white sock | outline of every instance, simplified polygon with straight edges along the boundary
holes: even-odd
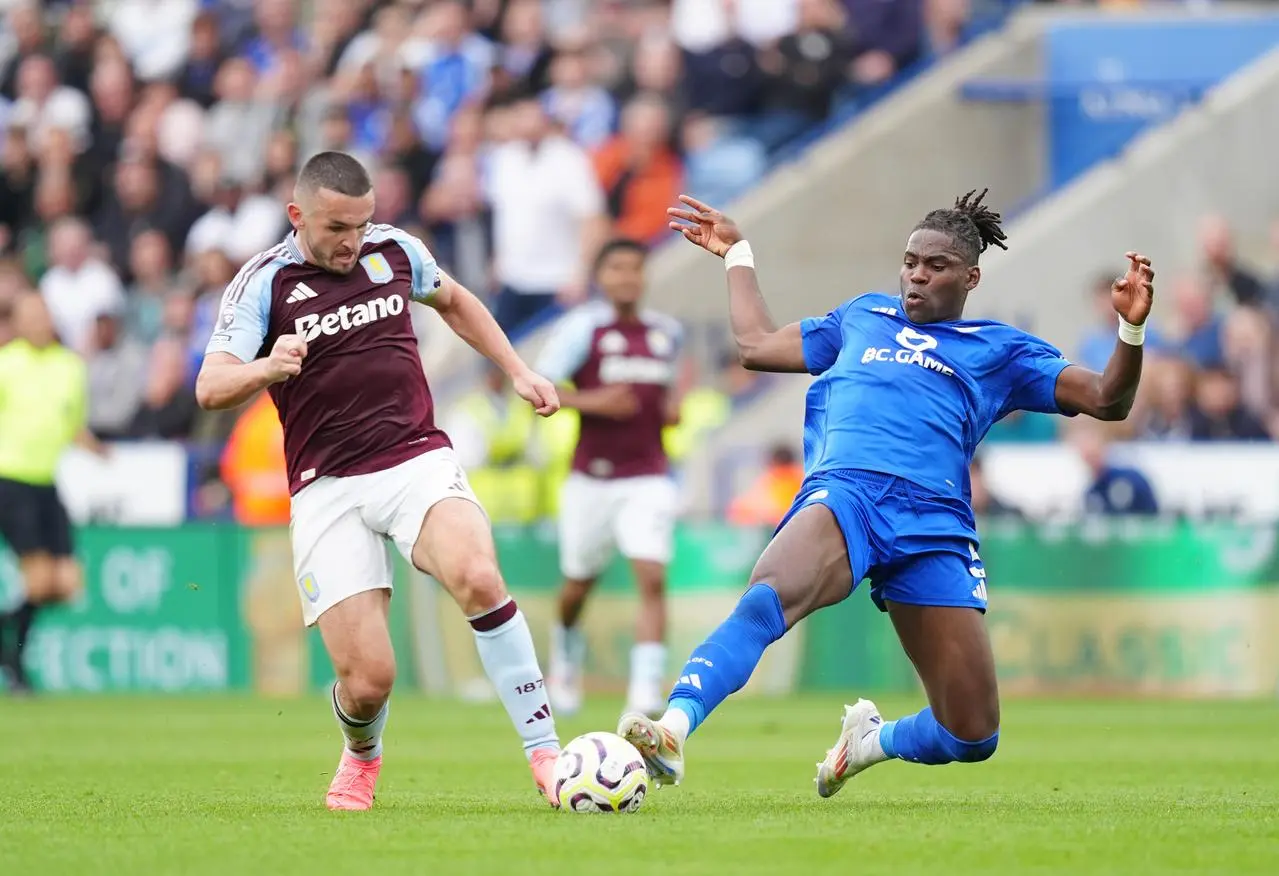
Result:
[[[662,703],[662,685],[666,664],[666,646],[659,642],[643,642],[633,645],[630,658],[630,678],[628,692],[628,701],[635,706],[645,708],[655,708]]]
[[[687,738],[690,728],[689,716],[681,709],[669,707],[659,722],[677,738],[681,745]]]
[[[345,739],[346,750],[357,760],[370,761],[382,756],[382,737],[389,711],[389,699],[376,716],[368,721],[358,721],[347,716],[342,709],[337,696],[337,683],[332,688],[331,697],[333,711]]]
[[[559,749],[559,743],[533,641],[526,619],[509,596],[505,602],[489,612],[468,619],[475,632],[477,647],[481,662],[522,740],[526,755],[540,748]]]
[[[551,658],[550,662],[551,676],[558,681],[570,684],[577,684],[581,678],[585,655],[585,638],[578,627],[566,627],[556,622],[551,631]]]

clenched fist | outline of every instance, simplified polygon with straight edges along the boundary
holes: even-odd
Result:
[[[272,383],[282,382],[300,373],[303,361],[307,354],[307,345],[304,338],[295,334],[286,334],[278,337],[266,362],[267,373]]]

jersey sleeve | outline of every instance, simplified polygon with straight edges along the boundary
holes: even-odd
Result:
[[[570,382],[589,357],[595,324],[590,305],[568,313],[555,325],[539,355],[535,369],[540,374],[555,383]]]
[[[414,301],[424,304],[428,303],[440,288],[442,281],[442,275],[436,260],[424,243],[417,236],[398,230],[394,237],[404,250],[409,258],[412,272],[412,287],[411,296]]]
[[[1015,345],[1015,351],[1009,364],[1010,390],[1004,413],[1016,410],[1054,414],[1064,413],[1056,401],[1055,391],[1057,382],[1062,371],[1071,364],[1057,348],[1038,338],[1025,334]]]
[[[257,259],[244,267],[224,292],[214,330],[205,352],[206,356],[213,353],[226,352],[247,363],[256,359],[267,335],[269,323],[273,280],[277,270],[272,262],[264,265]]]
[[[853,302],[847,302],[821,318],[806,318],[800,322],[805,365],[811,375],[820,375],[830,368],[837,359],[842,347],[843,338],[842,327],[843,321]]]

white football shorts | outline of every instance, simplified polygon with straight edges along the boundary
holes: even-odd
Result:
[[[479,504],[451,447],[443,447],[428,452],[386,470],[348,477],[320,477],[293,496],[291,508],[291,534],[294,565],[306,625],[311,627],[326,610],[357,593],[377,589],[393,589],[393,568],[385,541],[392,540],[403,557],[411,562],[411,552],[428,510],[441,500],[455,496]]]
[[[657,475],[612,479],[595,478],[573,471],[566,480],[561,491],[559,527],[560,572],[567,578],[590,579],[600,574],[611,560],[614,548],[629,560],[644,560],[668,564],[672,558],[675,526],[679,508],[678,488],[670,477]]]

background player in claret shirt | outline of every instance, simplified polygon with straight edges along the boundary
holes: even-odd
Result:
[[[826,316],[776,328],[762,299],[750,248],[735,225],[716,210],[685,196],[686,209],[672,209],[672,228],[727,262],[731,325],[744,363],[753,370],[818,374],[808,393],[804,431],[806,477],[795,502],[753,571],[749,588],[730,617],[693,652],[659,722],[638,714],[624,716],[617,731],[639,747],[658,782],[681,780],[685,739],[721,701],[745,684],[766,648],[812,611],[844,600],[864,577],[870,577],[872,598],[889,616],[925,687],[929,706],[915,715],[886,723],[867,699],[846,707],[841,734],[818,767],[817,788],[822,797],[832,796],[855,773],[892,757],[925,764],[984,761],[994,753],[999,735],[999,702],[993,657],[984,619],[988,585],[977,547],[967,471],[975,449],[992,424],[1016,409],[1123,420],[1131,409],[1141,373],[1144,326],[1153,302],[1153,275],[1148,258],[1129,251],[1127,272],[1112,285],[1112,304],[1119,318],[1119,338],[1103,374],[1070,365],[1051,344],[995,320],[964,320],[965,301],[981,280],[978,257],[990,245],[1005,247],[999,215],[982,206],[983,193],[927,214],[907,239],[897,295],[868,293],[844,303]]]
[[[368,172],[349,155],[328,151],[314,157],[301,169],[288,215],[295,230],[281,244],[249,261],[228,287],[195,391],[203,408],[233,408],[267,388],[281,416],[292,497],[291,529],[295,568],[307,625],[317,624],[338,676],[332,692],[332,708],[345,739],[345,749],[326,798],[330,809],[367,809],[372,805],[395,666],[387,622],[392,572],[383,539],[389,539],[416,568],[434,576],[453,596],[474,628],[480,658],[523,741],[539,789],[556,805],[551,779],[558,743],[529,629],[499,574],[489,523],[468,485],[446,436],[436,426],[407,303],[414,301],[433,306],[456,333],[509,374],[518,393],[546,417],[560,406],[554,386],[525,366],[487,310],[471,293],[441,272],[422,242],[395,227],[370,224],[375,201]]]
[[[612,240],[600,250],[593,277],[606,300],[580,307],[558,323],[538,364],[538,371],[551,379],[573,384],[561,390],[561,402],[580,411],[582,425],[571,472],[561,494],[559,536],[561,569],[565,580],[560,597],[558,622],[553,628],[549,684],[554,709],[568,713],[580,707],[585,644],[578,623],[588,594],[616,548],[630,561],[640,598],[627,698],[628,710],[658,714],[663,704],[666,567],[671,558],[678,497],[662,442],[662,427],[677,420],[678,398],[673,388],[683,333],[675,319],[640,308],[645,285],[646,248],[633,240]]]

